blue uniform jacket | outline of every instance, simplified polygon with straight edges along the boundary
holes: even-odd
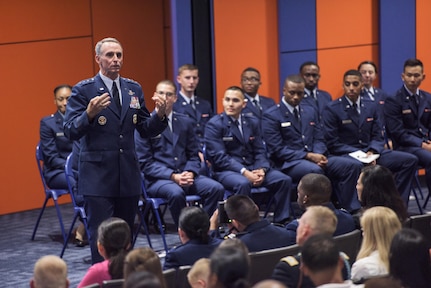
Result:
[[[263,114],[266,110],[275,105],[276,105],[275,101],[271,98],[265,96],[259,95],[259,103],[262,109],[262,111],[258,108],[251,102],[249,97],[247,97],[248,100],[246,106],[242,111],[242,115],[243,114],[247,116],[252,116],[257,117],[257,119],[261,120]]]
[[[283,170],[295,165],[300,161],[305,160],[307,152],[312,152],[322,154],[326,154],[327,150],[324,140],[322,131],[317,118],[317,114],[312,107],[305,105],[300,105],[300,115],[301,126],[297,122],[295,118],[284,103],[282,103],[272,107],[265,112],[263,117],[264,137],[267,147],[277,168]]]
[[[384,148],[384,139],[382,133],[382,128],[378,118],[377,107],[375,103],[361,96],[360,106],[361,104],[359,119],[355,120],[353,108],[350,105],[345,96],[331,102],[323,112],[323,124],[327,146],[330,153],[336,155],[341,155],[350,153],[359,150],[366,152],[373,149],[376,153],[381,153]]]
[[[263,219],[259,221],[251,224],[246,227],[247,228],[236,236],[245,243],[249,250],[249,252],[255,252],[264,250],[277,248],[284,247],[288,245],[287,243],[289,235],[288,231],[284,227],[278,226],[271,224],[267,219]]]
[[[204,133],[205,125],[214,114],[210,104],[208,101],[199,97],[194,96],[196,110],[194,110],[192,106],[185,101],[183,96],[179,93],[178,99],[173,106],[173,110],[179,113],[186,115],[192,119],[194,124],[194,129],[197,141],[199,141],[200,149],[202,148],[204,141]]]
[[[136,128],[143,137],[149,137],[157,135],[164,130],[167,125],[166,119],[162,122],[156,114],[151,116],[146,108],[141,87],[136,81],[120,77],[120,87],[122,95],[122,108],[121,112],[112,102],[108,108],[101,111],[91,123],[89,121],[86,110],[91,99],[109,91],[98,74],[93,78],[81,81],[73,87],[71,96],[68,103],[65,120],[65,133],[68,138],[74,140],[80,139],[81,150],[79,160],[79,174],[78,193],[83,195],[111,197],[127,197],[140,195],[142,182],[135,151],[134,131]]]
[[[397,91],[395,95],[387,98],[384,108],[385,117],[387,130],[393,142],[394,148],[396,149],[400,147],[415,147],[420,148],[423,141],[430,139],[429,134],[431,127],[431,95],[421,90],[420,91],[420,97],[421,97],[418,109],[417,111],[410,97],[404,86]]]
[[[173,173],[180,173],[184,171],[188,171],[193,172],[196,176],[199,175],[200,163],[198,155],[198,148],[195,136],[193,130],[193,123],[191,119],[185,115],[173,111],[172,118],[173,133],[168,127],[159,135],[149,138],[136,137],[136,150],[141,168],[149,185],[158,180],[162,179],[169,180]]]
[[[321,122],[321,117],[324,109],[332,100],[332,96],[326,91],[317,89],[316,92],[316,96],[318,100],[316,104],[316,102],[314,98],[307,94],[305,94],[303,100],[302,98],[301,104],[311,106],[316,109],[316,110],[320,116],[319,122]]]
[[[215,249],[223,241],[217,238],[209,237],[209,240],[207,244],[202,244],[199,240],[195,239],[190,240],[184,244],[171,249],[166,255],[165,262],[163,268],[164,270],[172,268],[177,268],[181,266],[188,265],[192,265],[201,258],[208,258]]]
[[[242,115],[242,124],[243,136],[238,127],[234,123],[231,118],[224,113],[215,116],[207,123],[205,131],[205,139],[207,155],[212,162],[213,168],[215,172],[228,170],[240,173],[241,169],[244,167],[250,170],[262,168],[269,168],[270,164],[267,158],[261,135],[259,131],[259,125],[254,117]]]
[[[58,110],[56,113],[41,119],[40,124],[40,146],[43,153],[44,161],[44,176],[47,183],[49,183],[52,178],[61,173],[64,173],[64,165],[65,165],[67,156],[72,152],[73,141],[72,141],[65,137],[63,125],[63,117]]]

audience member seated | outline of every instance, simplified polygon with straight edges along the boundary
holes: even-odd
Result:
[[[126,257],[124,263],[123,272],[123,276],[126,281],[130,274],[136,271],[147,271],[153,274],[158,277],[162,288],[166,287],[165,281],[163,275],[161,263],[160,259],[157,253],[149,247],[143,247],[139,248],[136,248],[129,252]]]
[[[363,287],[363,285],[354,285],[351,280],[343,280],[342,271],[344,267],[344,259],[341,257],[340,252],[333,238],[329,234],[324,235],[320,235],[315,235],[306,240],[303,246],[301,254],[301,269],[305,276],[308,276],[312,281],[316,287],[338,287],[342,288],[355,287]]]
[[[62,259],[57,256],[53,255],[47,255],[42,257],[35,263],[34,268],[33,277],[30,282],[30,288],[45,288],[50,287],[61,288],[65,288],[69,287],[69,280],[67,277],[67,264]]]
[[[355,228],[354,220],[351,214],[347,211],[343,209],[336,209],[331,200],[332,188],[331,183],[328,177],[324,175],[315,173],[311,173],[302,177],[298,185],[297,190],[298,197],[297,198],[297,202],[300,208],[305,210],[308,206],[319,205],[326,206],[334,212],[337,217],[337,227],[333,235],[335,236],[347,233],[353,231]],[[296,233],[298,225],[298,220],[295,219],[285,226],[289,233],[289,239],[286,245],[291,245],[296,243]]]
[[[160,282],[160,279],[150,272],[142,270],[138,271],[136,271],[131,273],[127,279],[126,278],[123,287],[126,288],[164,288]]]
[[[209,257],[216,247],[220,244],[221,240],[217,238],[214,238],[208,235],[210,224],[208,215],[202,208],[194,206],[183,208],[179,218],[179,225],[178,232],[182,245],[169,250],[166,256],[164,266],[164,270],[172,268],[177,268],[184,265],[193,265],[194,262],[201,258]]]
[[[268,160],[260,129],[260,125],[255,117],[250,117],[242,114],[242,110],[246,103],[245,96],[241,88],[235,86],[231,86],[224,92],[223,101],[224,112],[213,117],[208,122],[205,129],[205,140],[207,156],[212,165],[215,179],[223,185],[225,189],[237,194],[250,196],[252,187],[266,187],[274,196],[274,222],[283,224],[290,219],[290,200],[291,178],[281,172],[271,168],[270,160]]]
[[[289,233],[283,227],[271,224],[267,219],[260,219],[259,213],[259,209],[253,200],[249,197],[245,195],[233,195],[227,199],[224,206],[227,216],[231,222],[228,226],[230,234],[226,238],[238,237],[247,246],[249,251],[253,252],[276,248],[287,246],[286,245]],[[211,228],[214,229],[219,226],[215,223],[212,223]],[[218,217],[212,217],[211,221],[217,221]]]
[[[352,280],[356,282],[362,282],[366,279],[375,276],[384,275],[388,274],[389,268],[389,248],[393,237],[401,228],[401,223],[394,211],[389,208],[381,206],[376,206],[366,210],[361,218],[361,225],[363,233],[363,240],[355,262],[352,266]]]
[[[376,206],[384,206],[392,209],[397,215],[400,221],[403,222],[408,218],[407,210],[403,200],[398,192],[392,172],[386,167],[378,165],[371,165],[363,168],[358,180],[356,188],[357,188],[358,197],[361,203],[362,209],[354,218],[358,219],[364,210]],[[357,224],[360,221],[356,220]]]
[[[195,262],[189,271],[187,275],[188,282],[191,287],[194,288],[206,288],[208,285],[208,280],[210,273],[210,262],[209,258],[201,258]]]
[[[177,100],[176,91],[176,87],[172,81],[168,80],[163,80],[157,84],[155,94],[166,95],[166,116],[169,125],[162,133],[154,137],[148,138],[141,137],[137,131],[135,135],[136,152],[140,166],[145,178],[148,195],[152,197],[164,198],[168,200],[168,205],[176,227],[178,227],[179,216],[182,208],[186,207],[186,194],[196,194],[202,197],[204,208],[210,216],[217,207],[218,201],[223,199],[224,189],[221,184],[210,178],[199,174],[201,167],[201,163],[198,152],[198,141],[194,132],[194,127],[193,120],[183,114],[177,113],[172,107]]]
[[[208,280],[208,287],[213,288],[229,288],[227,287],[245,288],[249,287],[248,281],[247,279],[250,267],[250,261],[247,248],[239,239],[227,239],[210,255],[210,274]]]
[[[333,211],[326,207],[318,205],[320,206],[309,206],[298,222],[296,243],[301,247],[310,236],[324,234],[329,235],[333,235],[337,225],[337,219]],[[271,277],[273,279],[281,282],[288,287],[315,287],[310,278],[302,274],[299,268],[300,267],[301,259],[300,254],[288,256],[281,259],[281,260],[276,266]],[[344,273],[345,279],[349,279],[350,275],[346,270]],[[349,261],[345,261],[347,266]]]
[[[123,269],[125,257],[131,244],[131,235],[129,225],[122,219],[115,217],[111,217],[100,224],[98,228],[97,235],[98,235],[97,242],[98,251],[105,260],[102,262],[97,263],[90,267],[81,282],[79,283],[78,288],[84,287],[91,284],[97,283],[102,284],[104,280],[119,279],[123,278]]]
[[[393,238],[390,248],[389,259],[389,270],[391,275],[401,281],[404,287],[413,287],[417,288],[422,287],[431,287],[431,274],[429,249],[423,236],[420,232],[412,229],[404,228],[397,233]]]

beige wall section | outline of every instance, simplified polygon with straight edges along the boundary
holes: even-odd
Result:
[[[222,99],[225,89],[230,86],[235,85],[240,86],[240,76],[243,69],[250,66],[257,68],[261,73],[262,85],[258,93],[271,97],[278,102],[280,94],[279,83],[278,37],[277,24],[277,1],[257,0],[237,0],[233,1],[229,0],[216,0],[214,4],[215,60],[216,74],[217,113],[223,110],[222,103]]]

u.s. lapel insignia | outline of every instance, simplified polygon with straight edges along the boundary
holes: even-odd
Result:
[[[137,124],[137,114],[134,114],[133,117],[133,124]]]
[[[128,92],[128,96],[129,94],[130,96],[135,95],[135,92],[131,90],[129,90]]]
[[[100,116],[98,119],[98,124],[102,126],[106,125],[107,122],[107,118],[104,116]]]

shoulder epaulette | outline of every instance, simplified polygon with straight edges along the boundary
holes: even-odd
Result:
[[[128,78],[126,78],[123,77],[121,78],[127,82],[132,83],[139,85],[141,85],[136,81],[132,79]]]
[[[91,84],[95,82],[95,79],[93,78],[87,78],[89,79],[85,79],[77,83],[77,85],[82,85],[80,86]]]
[[[288,265],[293,267],[294,266],[300,265],[299,264],[299,263],[297,259],[293,256],[289,256],[282,258],[280,261],[287,263]]]

